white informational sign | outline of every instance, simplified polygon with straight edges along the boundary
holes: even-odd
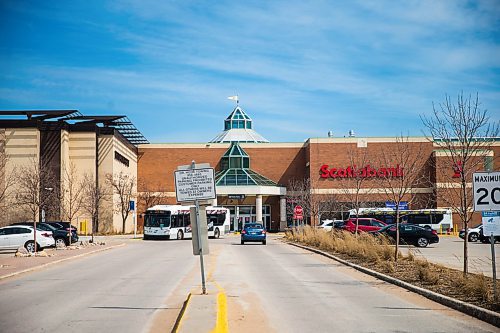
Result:
[[[474,207],[474,211],[500,211],[500,172],[479,172],[473,174],[473,187]]]
[[[500,211],[485,211],[487,212],[482,212],[482,217],[483,233],[485,236],[489,236],[493,233],[494,236],[500,236]]]
[[[180,170],[175,171],[175,177],[176,197],[178,202],[216,199],[215,182],[215,173],[213,168],[194,168],[196,169]]]

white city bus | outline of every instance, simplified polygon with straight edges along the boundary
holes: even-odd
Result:
[[[144,239],[158,238],[179,239],[190,238],[192,237],[190,217],[190,208],[193,206],[169,205],[157,205],[147,209],[144,218]],[[230,222],[230,216],[229,209],[223,207],[211,206],[207,206],[206,211],[209,237],[217,238],[229,232]]]
[[[432,229],[442,233],[444,232],[451,231],[453,227],[452,214],[451,210],[447,209],[421,209],[417,210],[400,210],[400,222],[414,224]],[[374,218],[382,221],[388,224],[396,223],[396,211],[391,208],[359,208],[359,217],[370,218]],[[349,218],[356,218],[356,209],[349,210]]]

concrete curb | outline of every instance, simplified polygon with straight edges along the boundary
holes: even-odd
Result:
[[[105,251],[119,247],[125,246],[126,244],[124,243],[120,243],[122,244],[114,245],[103,249],[99,249],[90,252],[84,253],[74,256],[61,259],[55,261],[32,267],[16,272],[11,273],[6,275],[0,276],[0,280],[1,280],[22,274],[37,270],[66,261],[71,260],[77,258],[79,258],[92,254]]]
[[[288,244],[316,253],[332,259],[362,272],[387,282],[401,287],[416,293],[436,302],[454,309],[484,321],[500,328],[500,314],[493,311],[482,308],[472,304],[468,303],[422,288],[381,273],[369,269],[349,262],[330,254],[317,249],[295,243],[288,242]]]
[[[173,333],[177,333],[179,329],[182,319],[187,308],[190,300],[191,298],[191,293],[189,293],[187,297],[186,301],[184,301],[183,305],[176,320],[175,324],[171,332]]]

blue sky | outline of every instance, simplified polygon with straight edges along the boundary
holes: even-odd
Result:
[[[151,142],[207,142],[223,129],[223,119],[233,110],[234,102],[226,98],[237,93],[240,97],[240,104],[254,120],[254,129],[272,142],[299,142],[311,137],[325,137],[330,129],[337,136],[344,136],[352,128],[358,136],[423,135],[420,115],[432,112],[432,104],[443,101],[446,93],[454,97],[460,92],[478,94],[483,106],[494,120],[500,119],[500,5],[498,1],[169,1],[131,0],[127,1],[42,1],[0,0],[0,109],[77,109],[87,115],[110,114],[126,114]]]

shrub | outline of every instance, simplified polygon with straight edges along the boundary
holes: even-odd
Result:
[[[385,272],[390,273],[394,273],[395,271],[394,263],[390,261],[384,261],[381,263],[381,267],[384,271]]]
[[[416,262],[415,260],[417,270],[417,274],[420,281],[430,284],[434,285],[438,283],[439,281],[439,274],[436,272],[432,270],[432,268],[428,262],[424,260],[417,260]]]
[[[286,239],[298,242],[322,249],[322,250],[335,252],[352,256],[356,258],[378,263],[382,261],[393,261],[394,249],[389,245],[390,241],[384,237],[375,237],[366,233],[362,233],[356,236],[349,232],[345,231],[334,230],[330,232],[305,226],[306,227],[291,230],[286,232]]]

